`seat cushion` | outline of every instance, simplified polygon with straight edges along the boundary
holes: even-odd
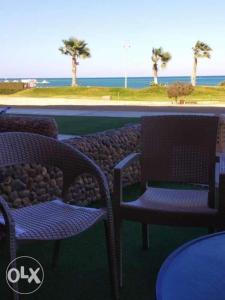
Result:
[[[12,215],[14,219],[16,227],[16,238],[22,240],[52,240],[63,239],[74,236],[80,233],[106,217],[106,211],[102,209],[89,208],[76,206],[67,204],[58,199],[52,201],[23,208],[12,210]],[[4,223],[3,217],[0,215],[0,223]]]
[[[182,209],[180,210],[187,209],[192,209],[190,210],[197,209],[208,208],[208,190],[191,190],[177,189],[155,188],[152,187],[147,189],[145,193],[139,198],[135,201],[125,203],[125,205],[132,206],[138,206],[147,209],[157,209],[162,210],[160,209],[173,210],[171,211]]]

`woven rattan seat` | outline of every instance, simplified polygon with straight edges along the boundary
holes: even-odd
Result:
[[[52,201],[23,208],[15,209],[11,211],[15,224],[16,234],[16,238],[20,240],[56,240],[68,238],[78,234],[86,230],[97,222],[105,218],[107,213],[102,209],[88,208],[70,205],[64,203],[60,200]],[[0,217],[0,224],[4,221],[2,217]]]
[[[208,190],[190,190],[186,189],[186,190],[181,189],[155,188],[151,187],[145,191],[145,192],[141,197],[134,201],[123,203],[123,205],[127,205],[141,208],[146,209],[154,210],[155,209],[173,211],[188,209],[192,210],[196,208],[208,208]]]

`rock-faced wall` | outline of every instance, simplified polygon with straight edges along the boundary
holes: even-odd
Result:
[[[44,117],[37,117],[19,116],[15,116],[4,115],[0,116],[0,132],[26,132],[35,133],[43,135],[54,138],[57,138],[58,133],[58,129],[57,124],[54,118]]]
[[[65,142],[75,147],[95,161],[101,168],[104,172],[108,180],[109,185],[111,192],[113,187],[113,168],[118,162],[132,152],[138,152],[140,147],[139,145],[140,133],[140,125],[128,125],[118,129],[109,130],[95,134],[83,136],[82,138],[65,140]],[[75,183],[75,185],[71,188],[69,196],[69,201],[81,204],[87,204],[99,199],[99,191],[95,181],[89,176],[81,176]],[[139,181],[140,173],[140,166],[138,162],[128,168],[124,174],[124,180],[123,182],[125,186],[130,185]]]
[[[11,207],[21,207],[49,200],[55,197],[60,197],[63,183],[62,173],[59,169],[35,164],[27,164],[22,166],[0,168],[0,193],[8,202]],[[107,178],[111,192],[113,188],[113,169],[116,164],[130,153],[140,151],[140,124],[131,124],[118,129],[109,130],[95,134],[64,140],[64,142],[69,144],[78,149],[96,162],[101,167]],[[24,131],[42,134],[53,137],[57,137],[57,126],[55,120],[47,118],[19,117],[0,116],[0,132],[7,131]],[[87,205],[98,200],[100,198],[98,186],[94,178],[87,174],[82,174],[74,183],[70,190],[67,200],[68,202],[81,205]],[[124,185],[130,185],[139,181],[140,173],[140,165],[138,161],[126,170],[124,178]],[[218,133],[217,151],[221,152],[221,141],[223,142],[224,131],[221,130],[223,124],[221,122]]]
[[[27,164],[23,165],[6,167],[0,169],[0,193],[7,201],[11,207],[17,208],[42,202],[47,201],[55,197],[60,197],[63,183],[62,173],[59,169],[35,164]],[[139,151],[140,125],[129,125],[118,129],[110,130],[94,134],[66,140],[64,142],[69,144],[75,147],[95,161],[102,169],[108,180],[110,189],[112,192],[113,180],[113,168],[119,161],[130,153]],[[95,179],[88,174],[84,174],[77,178],[70,190],[67,200],[68,202],[81,205],[87,205],[98,200],[100,198],[98,186]],[[33,128],[32,132],[39,133],[54,137],[57,135],[57,127],[52,126],[53,124],[45,121],[40,128],[39,122],[40,118],[37,122],[36,117],[34,123],[30,124],[31,119],[25,121],[22,119],[15,118],[16,122],[22,121],[24,125],[21,131],[29,131]],[[124,185],[132,184],[138,181],[140,168],[138,162],[126,170],[124,178]],[[51,124],[50,128],[45,124]],[[26,129],[29,123],[29,130]],[[11,128],[16,126],[11,124]]]

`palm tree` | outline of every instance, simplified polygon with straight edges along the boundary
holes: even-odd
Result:
[[[158,84],[158,71],[159,67],[158,65],[160,61],[161,65],[161,68],[165,68],[167,64],[171,59],[172,57],[170,53],[168,52],[164,52],[162,47],[158,48],[153,48],[152,51],[152,57],[151,57],[153,64],[153,66],[152,71],[153,69],[154,84]]]
[[[83,40],[79,40],[76,38],[72,37],[67,40],[63,40],[62,43],[63,41],[64,46],[59,48],[59,52],[60,50],[62,54],[69,55],[72,57],[72,86],[77,86],[77,67],[79,64],[78,60],[80,59],[78,58],[84,58],[82,59],[88,58],[92,55],[90,55],[90,50],[87,46],[87,43]]]
[[[198,58],[211,58],[210,50],[211,51],[212,51],[211,47],[207,44],[203,42],[199,41],[197,41],[195,45],[192,49],[193,49],[194,58],[193,69],[191,81],[192,85],[195,86],[196,84],[197,66],[198,62]]]

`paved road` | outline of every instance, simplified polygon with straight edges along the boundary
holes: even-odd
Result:
[[[78,108],[74,106],[68,109],[64,107],[60,108],[39,108],[35,107],[31,108],[21,108],[23,107],[17,108],[13,107],[7,112],[10,114],[26,114],[31,115],[66,116],[82,116],[105,117],[140,117],[144,115],[164,114],[179,113],[189,113],[220,114],[225,114],[225,108],[221,107],[176,107],[178,106],[170,107],[136,107],[138,108],[132,107],[106,107],[102,108],[90,107],[87,109],[86,107]]]
[[[88,110],[68,109],[56,109],[32,108],[12,108],[7,112],[10,114],[19,114],[38,115],[59,116],[86,116],[107,117],[140,117],[145,112],[125,111],[108,111]]]
[[[123,100],[119,101],[113,100],[75,99],[63,98],[48,98],[16,97],[0,96],[0,107],[12,106],[11,113],[15,114],[54,115],[81,116],[106,116],[114,117],[118,116],[123,117],[139,117],[143,115],[150,115],[153,113],[160,112],[164,113],[169,112],[181,112],[194,113],[198,112],[205,113],[210,113],[225,114],[225,103],[219,104],[217,106],[204,103],[200,105],[196,104],[174,105],[167,101],[162,102],[144,101],[129,101]]]

